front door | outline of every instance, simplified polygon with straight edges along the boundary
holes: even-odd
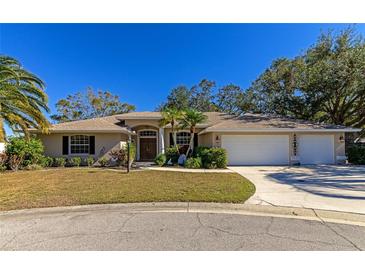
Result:
[[[143,161],[153,160],[156,156],[157,149],[156,148],[157,144],[156,143],[156,138],[140,138],[140,160]]]

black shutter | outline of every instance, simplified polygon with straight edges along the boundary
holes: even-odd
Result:
[[[174,146],[174,142],[172,133],[169,134],[170,137],[169,140],[170,138],[169,143],[170,147],[173,146]]]
[[[64,155],[68,155],[69,153],[69,136],[63,136],[62,141],[62,154]]]
[[[89,154],[94,155],[95,153],[95,136],[89,136]]]
[[[198,145],[198,134],[195,133],[194,136],[194,147],[195,149]]]

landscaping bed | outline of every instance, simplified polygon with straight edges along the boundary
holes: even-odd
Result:
[[[8,210],[28,208],[63,206],[94,204],[144,202],[185,202],[189,201],[196,202],[217,202],[242,203],[255,193],[255,186],[249,181],[236,173],[191,173],[164,171],[156,171],[148,170],[127,172],[119,170],[109,170],[93,168],[62,168],[56,169],[10,172],[0,173],[0,210]]]

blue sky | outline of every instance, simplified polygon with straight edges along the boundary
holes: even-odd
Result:
[[[136,105],[139,111],[152,110],[165,99],[169,91],[174,87],[181,84],[191,86],[204,78],[216,81],[218,85],[233,83],[246,88],[275,58],[295,56],[315,42],[320,32],[330,29],[336,30],[346,28],[347,24],[0,24],[0,53],[12,56],[21,61],[24,67],[41,77],[46,83],[52,111],[57,100],[77,91],[83,91],[89,86],[118,94],[122,100]],[[365,25],[357,25],[357,30],[365,35]]]

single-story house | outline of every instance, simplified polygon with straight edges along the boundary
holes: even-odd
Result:
[[[334,164],[342,162],[346,159],[345,152],[345,143],[344,136],[345,132],[357,132],[361,130],[341,126],[329,125],[278,117],[254,114],[246,114],[239,117],[217,112],[205,112],[208,118],[206,122],[197,126],[197,133],[194,142],[195,146],[221,147],[227,150],[229,165],[291,165],[296,163],[305,164]],[[162,116],[160,112],[134,112],[119,115],[56,124],[51,127],[49,134],[42,134],[36,130],[32,130],[43,141],[46,155],[53,157],[86,157],[90,155],[97,159],[108,156],[110,151],[120,148],[129,138],[135,143],[137,152],[136,161],[152,161],[158,153],[164,152],[166,148],[172,145],[173,140],[170,125],[161,127],[160,122]],[[176,140],[178,145],[183,146],[189,144],[190,134],[188,128],[177,132]]]

